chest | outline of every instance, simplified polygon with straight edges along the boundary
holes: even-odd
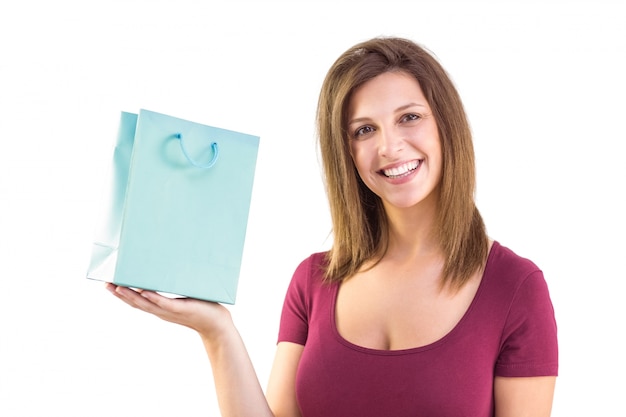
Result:
[[[307,341],[298,368],[296,384],[297,397],[303,416],[320,416],[331,417],[348,415],[410,417],[416,416],[461,417],[491,417],[493,408],[493,374],[501,333],[495,326],[476,327],[482,320],[483,313],[474,310],[453,333],[444,328],[456,325],[452,315],[447,316],[447,326],[442,326],[443,321],[436,319],[438,325],[432,325],[434,314],[418,320],[403,317],[398,312],[418,311],[426,307],[402,306],[400,301],[394,307],[376,298],[364,299],[361,307],[352,306],[356,311],[353,316],[342,315],[347,304],[342,302],[339,292],[326,298],[316,299],[312,305]],[[333,326],[337,319],[344,326]],[[334,306],[339,314],[333,314]]]
[[[354,345],[379,350],[398,350],[426,346],[444,337],[459,323],[472,303],[480,283],[480,278],[478,274],[458,291],[442,290],[439,285],[438,271],[404,271],[391,273],[382,269],[373,269],[344,282],[339,287],[334,308],[336,328],[340,336]]]

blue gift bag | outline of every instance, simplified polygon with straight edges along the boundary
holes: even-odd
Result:
[[[248,219],[259,141],[259,137],[205,125],[141,109],[138,114],[122,112],[113,162],[113,176],[110,204],[104,209],[107,216],[95,240],[87,277],[120,285],[230,304],[235,303]]]

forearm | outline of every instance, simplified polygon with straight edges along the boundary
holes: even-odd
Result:
[[[231,321],[228,327],[221,331],[219,337],[209,337],[201,334],[202,339],[211,364],[219,404],[222,416],[227,417],[235,416],[240,417],[252,416],[257,417],[273,417],[246,348],[240,335]]]
[[[129,288],[107,284],[107,289],[131,306],[153,314],[164,320],[186,326],[198,332],[201,336],[212,367],[218,399],[223,417],[244,417],[248,416],[261,417],[273,417],[244,344],[227,309],[222,305],[190,298],[174,299],[166,297],[151,291],[135,291]]]

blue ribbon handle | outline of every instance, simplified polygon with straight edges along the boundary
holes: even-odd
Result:
[[[178,133],[179,134],[175,134],[175,137],[180,140],[181,149],[188,162],[195,167],[205,169],[210,168],[214,165],[217,160],[219,153],[218,145],[217,142],[212,142],[211,146],[213,154],[213,158],[206,164],[202,164],[197,162],[191,158],[184,143],[182,134]]]

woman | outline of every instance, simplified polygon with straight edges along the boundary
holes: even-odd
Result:
[[[136,291],[108,284],[109,289],[128,304],[199,331],[212,365],[220,407],[224,416],[384,416],[549,416],[558,366],[556,328],[552,306],[543,274],[534,264],[488,238],[473,198],[475,181],[473,146],[463,106],[449,77],[433,57],[413,42],[396,38],[376,38],[357,45],[344,53],[329,70],[321,91],[318,110],[318,127],[334,235],[331,251],[311,255],[296,269],[285,299],[275,360],[265,396],[227,309],[217,304],[188,299],[172,300],[147,291]]]

